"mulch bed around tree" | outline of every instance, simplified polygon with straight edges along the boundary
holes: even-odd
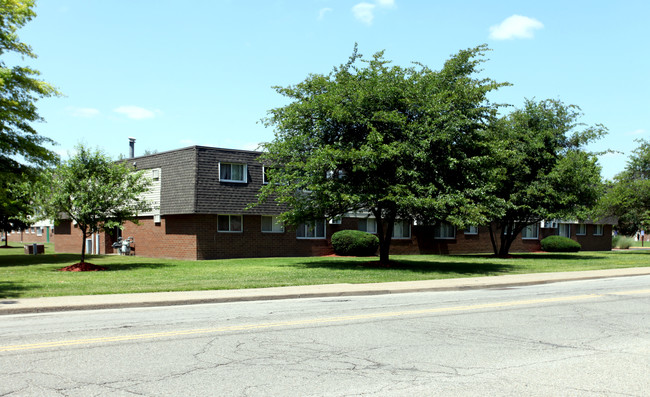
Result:
[[[107,270],[107,268],[92,264],[93,263],[87,263],[83,262],[85,263],[77,263],[57,270],[60,271],[74,271],[78,272],[83,271],[102,271]]]

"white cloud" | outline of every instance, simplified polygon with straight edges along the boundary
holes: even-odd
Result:
[[[139,120],[146,119],[154,118],[156,115],[162,113],[158,110],[151,110],[136,106],[121,106],[114,109],[114,112],[122,114],[131,119]]]
[[[319,14],[318,19],[320,20],[324,19],[326,13],[333,11],[331,8],[323,8],[319,10]]]
[[[636,129],[638,130],[631,131],[626,134],[627,135],[641,135],[646,133],[647,131],[643,129]]]
[[[362,2],[357,4],[352,8],[352,12],[355,18],[363,23],[367,25],[371,25],[374,19],[375,13],[377,7],[385,9],[394,8],[395,6],[395,0],[375,0],[374,3]]]
[[[352,9],[353,14],[356,19],[368,25],[371,25],[374,18],[374,14],[373,12],[376,5],[368,3],[363,2],[355,5]]]
[[[91,108],[69,107],[65,108],[68,110],[73,117],[87,118],[91,118],[99,115],[100,113],[99,109]]]
[[[519,15],[512,15],[499,24],[490,27],[490,38],[498,40],[518,39],[519,38],[529,39],[533,37],[534,30],[542,29],[544,26],[541,22],[535,19]]]
[[[387,8],[391,8],[395,6],[395,1],[393,0],[376,0],[377,4],[381,7]]]

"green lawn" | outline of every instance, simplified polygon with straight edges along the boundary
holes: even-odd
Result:
[[[374,258],[323,257],[236,259],[201,261],[186,261],[120,256],[89,256],[87,261],[110,269],[102,272],[60,272],[55,270],[78,262],[79,254],[53,254],[52,245],[46,245],[46,254],[36,256],[24,255],[22,247],[0,249],[0,298],[32,297],[166,291],[249,288],[338,283],[362,283],[452,278],[543,272],[569,271],[650,266],[650,251],[640,250],[605,252],[582,252],[574,254],[551,254],[543,253],[517,254],[508,259],[493,258],[486,255],[451,255],[391,256],[395,262],[389,269],[368,265]]]

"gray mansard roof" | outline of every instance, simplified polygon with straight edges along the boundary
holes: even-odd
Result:
[[[199,146],[184,148],[126,160],[133,163],[137,170],[160,168],[161,192],[160,215],[187,214],[241,214],[272,215],[281,212],[276,202],[268,202],[257,206],[249,210],[245,210],[248,204],[257,202],[257,194],[263,183],[263,165],[257,161],[260,152]],[[247,176],[245,183],[219,181],[219,162],[228,163],[246,164]]]

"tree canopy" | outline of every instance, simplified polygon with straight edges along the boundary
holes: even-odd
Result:
[[[6,179],[13,174],[21,174],[31,167],[44,167],[56,163],[58,156],[52,151],[43,146],[54,143],[51,139],[38,134],[32,123],[43,121],[36,108],[36,101],[41,98],[59,95],[55,88],[37,77],[41,74],[36,70],[27,66],[7,65],[6,54],[12,53],[21,57],[36,58],[30,46],[20,41],[17,31],[35,16],[33,0],[0,0],[0,178]]]
[[[490,136],[488,129],[497,114],[497,106],[488,101],[487,94],[505,84],[476,77],[486,46],[459,51],[447,61],[439,72],[418,63],[410,67],[392,66],[381,51],[367,60],[355,50],[349,60],[326,75],[312,74],[296,85],[274,89],[292,101],[288,105],[271,110],[265,124],[275,129],[275,140],[262,145],[264,152],[260,159],[267,165],[268,184],[263,187],[259,200],[274,199],[288,206],[282,217],[291,225],[321,218],[334,218],[351,211],[364,211],[375,218],[380,242],[380,260],[387,263],[395,221],[399,219],[428,221],[444,219],[459,225],[484,223],[487,206],[484,199],[489,191]]]
[[[151,210],[151,204],[143,200],[142,195],[149,189],[151,181],[144,176],[142,172],[136,172],[125,163],[116,163],[98,149],[94,151],[80,145],[75,155],[44,175],[43,184],[39,190],[41,196],[36,200],[42,203],[46,214],[53,220],[67,219],[76,222],[82,234],[81,249],[81,264],[85,259],[85,239],[100,230],[110,230],[128,220],[135,221],[138,213]]]
[[[619,217],[618,228],[621,233],[630,235],[635,233],[639,230],[650,230],[650,142],[646,140],[637,140],[638,147],[633,150],[625,169],[614,177],[613,181],[608,183],[606,192],[599,204],[599,211],[604,215],[614,215]]]
[[[557,100],[546,100],[542,101],[526,100],[524,107],[513,111],[495,124],[495,156],[498,160],[494,175],[496,200],[490,225],[490,232],[494,253],[502,256],[507,255],[514,239],[529,225],[535,225],[542,220],[561,219],[587,219],[602,192],[602,184],[596,154],[585,150],[585,145],[607,133],[603,125],[585,126],[578,122],[581,113],[577,106],[567,105]]]

